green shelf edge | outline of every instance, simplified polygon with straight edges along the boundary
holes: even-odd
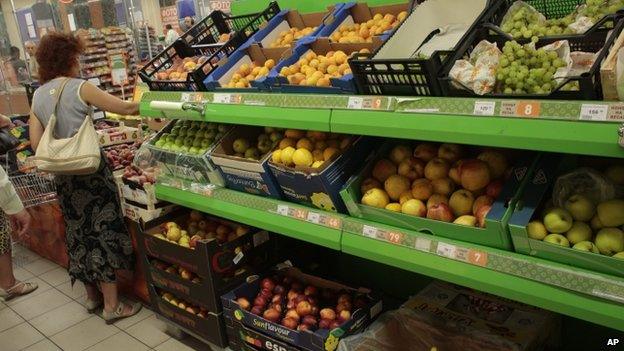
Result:
[[[234,203],[161,185],[156,185],[156,198],[196,210],[212,214],[294,238],[336,250],[341,250],[341,237],[342,231],[282,216],[278,214],[249,207],[242,203]],[[275,207],[279,204],[287,204],[292,207],[296,205],[258,196],[246,194],[226,189],[217,190],[226,196],[230,194],[242,198],[247,198],[254,201],[262,201]]]
[[[509,117],[483,117],[456,115],[443,115],[437,114],[364,111],[334,110],[331,117],[331,132],[348,133],[386,137],[444,142],[452,142],[488,146],[524,149],[540,151],[559,152],[624,158],[624,149],[618,145],[618,129],[621,124],[579,121],[539,119],[533,120]]]
[[[342,236],[342,252],[364,258],[435,278],[465,286],[528,304],[588,321],[624,332],[624,304],[620,304],[578,293],[520,277],[502,273],[408,248],[371,239],[355,234],[344,232]]]
[[[289,128],[324,131],[330,131],[330,122],[331,110],[327,109],[302,109],[281,107],[242,105],[212,104],[206,104],[206,111],[204,121],[223,123],[240,124],[256,126],[268,126],[280,128]]]

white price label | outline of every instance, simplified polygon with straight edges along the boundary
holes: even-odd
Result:
[[[315,212],[309,212],[307,216],[307,221],[312,223],[319,224],[320,222],[320,214]]]
[[[190,102],[190,93],[182,93],[181,96],[181,102]]]
[[[456,256],[456,250],[457,250],[456,246],[440,242],[438,244],[436,253],[441,256],[442,256],[454,259]]]
[[[362,109],[364,100],[362,97],[350,97],[348,100],[347,108],[350,109]]]
[[[283,216],[288,216],[289,208],[287,205],[278,205],[277,208],[277,213]]]
[[[231,102],[231,94],[215,93],[213,96],[213,103],[216,103],[227,104]]]
[[[366,225],[364,225],[362,230],[362,234],[365,236],[372,238],[377,238],[378,229],[374,227]]]
[[[244,256],[243,252],[242,251],[240,252],[234,257],[233,262],[234,264],[238,264],[240,261]]]
[[[582,104],[581,108],[580,117],[581,120],[602,121],[606,121],[607,119],[609,107],[608,105],[596,104]]]
[[[416,238],[415,243],[415,249],[420,250],[418,251],[430,252],[431,246],[431,240],[426,238]]]
[[[474,115],[487,116],[493,116],[495,112],[495,109],[496,103],[491,101],[476,101],[474,105],[474,109],[473,113]]]

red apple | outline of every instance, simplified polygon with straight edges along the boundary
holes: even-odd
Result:
[[[295,330],[298,326],[299,325],[298,321],[295,320],[287,317],[282,320],[282,325],[287,328]]]
[[[476,214],[479,208],[485,205],[492,205],[494,201],[494,199],[486,195],[480,195],[474,202],[472,209],[472,214]]]
[[[255,315],[261,316],[263,313],[263,307],[261,306],[256,305],[251,308],[251,313]]]
[[[336,318],[336,314],[334,310],[330,308],[324,308],[320,310],[320,315],[321,319],[323,319],[332,320]]]
[[[297,326],[297,330],[300,331],[306,331],[311,330],[310,326],[306,324],[300,324]]]
[[[264,289],[266,289],[272,292],[273,291],[275,287],[275,283],[269,278],[264,278],[261,282],[261,287]]]
[[[291,309],[286,312],[285,317],[291,318],[296,320],[299,321],[300,319],[300,317],[296,310],[292,309]]]
[[[430,180],[425,178],[421,178],[414,181],[411,186],[411,191],[413,198],[418,200],[425,201],[432,196],[434,190]]]
[[[273,291],[276,294],[284,294],[286,291],[285,287],[282,285],[276,285]]]
[[[428,143],[422,143],[418,145],[417,145],[415,149],[414,148],[413,156],[426,162],[430,161],[432,159],[438,155],[438,149],[434,144]]]
[[[345,322],[347,321],[351,318],[351,314],[350,311],[346,310],[341,310],[338,316],[338,318],[341,322]]]
[[[397,166],[391,161],[387,159],[381,159],[376,162],[372,171],[372,176],[379,181],[383,183],[386,179],[395,174],[397,174]]]
[[[312,327],[314,327],[316,326],[318,322],[316,318],[314,316],[310,315],[303,317],[302,323],[308,325]]]
[[[280,313],[276,310],[271,308],[264,311],[263,316],[263,318],[273,322],[277,322],[278,321],[280,317]]]
[[[412,157],[402,161],[398,166],[398,174],[403,176],[407,178],[411,181],[416,180],[414,179],[422,178],[424,175],[425,162],[416,158]]]
[[[339,313],[345,310],[350,311],[352,310],[352,306],[351,302],[345,301],[338,303],[338,305],[336,307],[336,312]]]
[[[487,163],[477,159],[471,159],[469,160],[464,160],[459,167],[459,172],[462,187],[473,192],[485,188],[490,183],[491,175]]]
[[[496,179],[502,177],[507,169],[508,165],[506,157],[501,153],[497,151],[493,150],[488,150],[478,154],[477,158],[487,163],[489,168],[492,179]]]
[[[317,295],[318,291],[318,289],[314,286],[307,286],[304,291],[304,294],[307,296],[313,296]]]
[[[329,329],[333,320],[325,319],[321,319],[319,322],[319,328],[322,329]]]
[[[263,297],[267,300],[271,300],[273,295],[272,290],[267,289],[263,288],[260,292],[260,294],[259,295]]]
[[[237,304],[238,302],[239,307],[245,310],[249,311],[251,307],[251,305],[248,299],[243,297],[241,297],[236,300]]]
[[[447,204],[443,203],[438,204],[434,205],[427,211],[427,218],[447,222],[452,222],[454,218],[451,210]]]
[[[437,179],[446,178],[449,172],[450,166],[446,159],[439,158],[435,158],[430,160],[425,167],[424,173],[426,178],[432,181]]]
[[[282,305],[280,304],[273,304],[269,307],[276,310],[281,313],[283,310]]]
[[[438,150],[438,157],[445,159],[452,163],[460,159],[462,155],[462,147],[456,144],[451,144],[445,143],[440,146]]]
[[[288,300],[293,300],[299,296],[299,293],[291,289],[288,293],[287,296]]]
[[[254,306],[259,306],[263,307],[267,305],[267,299],[264,297],[260,295],[254,299]]]
[[[350,295],[348,294],[342,294],[338,297],[337,302],[338,304],[347,302],[350,303],[351,303],[352,299]]]
[[[296,309],[297,313],[301,316],[304,317],[307,315],[311,314],[312,310],[312,308],[311,304],[307,301],[302,301],[297,304]]]
[[[475,214],[476,219],[477,217],[477,222],[480,228],[481,227],[485,227],[485,219],[487,215],[491,209],[492,205],[484,205],[479,208]]]
[[[492,181],[486,188],[486,194],[492,198],[494,199],[498,198],[499,195],[502,190],[503,186],[503,181],[500,179],[499,179]]]
[[[281,296],[283,295],[277,294],[273,296],[271,300],[271,303],[276,304],[281,304],[283,301],[283,297]]]

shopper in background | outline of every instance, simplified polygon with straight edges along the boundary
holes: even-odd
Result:
[[[26,52],[28,53],[29,63],[28,68],[29,66],[30,75],[32,80],[36,81],[39,79],[38,70],[38,64],[35,55],[37,47],[35,42],[31,41],[28,41],[24,44]]]
[[[167,24],[165,27],[166,30],[165,43],[168,46],[174,43],[179,37],[179,35],[176,30],[174,30],[171,24]]]
[[[103,316],[107,323],[136,314],[142,306],[138,303],[131,305],[121,302],[118,297],[116,278],[116,270],[128,270],[132,268],[134,259],[132,243],[124,223],[116,185],[103,155],[100,168],[95,174],[78,176],[58,175],[54,178],[65,222],[69,259],[69,273],[72,283],[78,280],[84,283],[87,291],[87,310],[94,313],[103,303],[104,307]],[[36,53],[42,86],[37,89],[33,97],[30,121],[30,136],[32,147],[36,150],[51,116],[54,112],[57,90],[65,83],[56,114],[57,122],[54,133],[57,138],[68,138],[76,134],[93,105],[102,110],[123,115],[138,115],[138,103],[123,101],[99,89],[90,83],[73,77],[79,76],[79,56],[85,51],[82,42],[71,34],[51,33],[42,38]]]
[[[29,80],[28,70],[27,70],[25,61],[20,58],[20,49],[14,46],[11,46],[10,51],[10,57],[9,61],[13,68],[17,76],[18,81],[20,82]]]
[[[188,31],[195,23],[194,19],[192,17],[188,16],[186,17],[185,17],[180,26],[181,30],[184,32]]]
[[[0,296],[6,301],[18,296],[25,295],[30,293],[38,288],[38,284],[31,282],[22,282],[15,279],[12,267],[11,242],[11,225],[9,221],[13,222],[15,231],[18,239],[24,240],[30,226],[31,218],[29,214],[24,208],[21,201],[18,196],[4,169],[0,166],[0,207],[2,211],[0,214]],[[4,115],[0,115],[0,128],[4,128],[11,125],[10,119]]]

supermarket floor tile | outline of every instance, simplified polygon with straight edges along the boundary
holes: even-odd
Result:
[[[167,327],[165,323],[158,319],[154,315],[136,324],[125,330],[130,335],[152,348],[153,348],[167,341],[171,337],[166,332]]]
[[[56,289],[51,289],[38,295],[25,300],[10,307],[26,320],[29,320],[68,303],[71,299]]]
[[[78,323],[91,317],[84,307],[74,301],[73,301],[58,307],[29,321],[34,327],[46,336],[52,336]]]
[[[27,295],[16,297],[4,303],[8,306],[11,307],[21,303],[24,301],[32,299],[40,295],[53,289],[50,285],[41,279],[37,277],[27,279],[27,281],[38,284],[38,288],[34,291]]]
[[[59,267],[52,270],[39,275],[39,279],[40,278],[52,286],[56,286],[70,281],[69,275],[67,271],[64,267]]]
[[[37,276],[43,273],[50,271],[61,266],[46,259],[40,258],[40,259],[21,266],[25,269],[34,275]]]
[[[74,282],[73,288],[70,281],[67,281],[55,287],[55,288],[74,300],[78,299],[86,295],[86,291],[84,286],[85,285],[78,281]]]
[[[11,328],[24,322],[24,319],[12,310],[9,308],[5,308],[0,311],[0,332]]]
[[[102,341],[121,331],[114,326],[105,324],[101,318],[97,316],[93,316],[51,337],[51,341],[57,345],[62,349],[66,351],[81,351]]]
[[[121,350],[125,350],[140,351],[149,350],[149,347],[132,337],[124,332],[121,331],[116,334],[92,346],[87,349],[89,351],[100,351]]]
[[[45,337],[27,322],[25,322],[6,330],[0,333],[0,343],[3,351],[18,351],[30,346],[44,339]]]
[[[63,351],[60,348],[48,339],[44,339],[39,342],[28,347],[22,350],[23,351]]]

